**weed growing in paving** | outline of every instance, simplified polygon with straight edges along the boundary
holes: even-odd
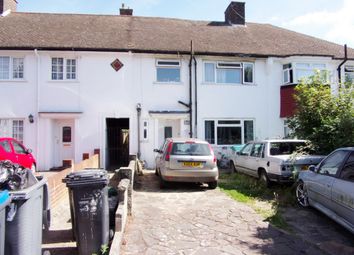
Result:
[[[274,185],[269,189],[257,180],[257,179],[241,174],[236,173],[234,174],[225,174],[220,176],[219,186],[221,190],[237,201],[245,203],[252,207],[253,209],[273,225],[286,230],[291,230],[282,216],[281,209],[288,206],[292,206],[296,204],[295,195],[294,197],[293,187],[281,185]]]

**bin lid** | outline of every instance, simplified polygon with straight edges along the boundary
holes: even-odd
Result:
[[[62,181],[68,185],[66,186],[76,185],[99,184],[108,184],[108,175],[106,170],[99,169],[96,169],[92,170],[83,170],[76,172],[71,173],[66,176]]]
[[[7,203],[10,197],[9,194],[8,190],[2,190],[4,191],[0,191],[0,205]]]

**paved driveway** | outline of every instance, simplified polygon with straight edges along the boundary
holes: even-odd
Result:
[[[299,239],[273,228],[249,207],[228,197],[218,190],[210,190],[192,185],[174,185],[170,189],[162,191],[158,188],[158,178],[151,172],[145,172],[144,176],[140,177],[133,198],[133,216],[128,224],[123,242],[122,253],[126,255],[133,254],[263,254],[323,254],[318,249]]]

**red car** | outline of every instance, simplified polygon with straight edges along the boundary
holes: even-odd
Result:
[[[13,163],[14,163],[18,164],[26,168],[28,168],[35,172],[36,169],[36,163],[35,159],[31,153],[31,149],[27,149],[26,147],[16,140],[12,138],[0,138],[0,161],[3,160],[9,160]]]

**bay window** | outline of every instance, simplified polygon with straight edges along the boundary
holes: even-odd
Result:
[[[204,122],[205,126],[205,138],[210,144],[217,145],[222,145],[243,144],[254,139],[253,120],[240,120],[207,120]]]
[[[315,75],[316,71],[320,71],[321,77],[322,78],[326,80],[328,79],[327,75],[326,64],[314,63],[289,63],[283,65],[283,84],[296,83],[303,79],[306,79],[310,77]]]

